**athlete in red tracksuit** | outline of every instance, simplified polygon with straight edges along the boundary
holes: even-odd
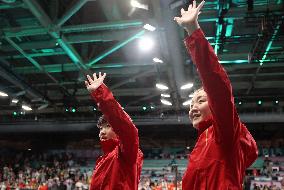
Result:
[[[195,92],[192,101],[189,116],[194,126],[198,131],[199,136],[196,144],[189,157],[189,163],[186,171],[183,177],[182,186],[182,190],[241,190],[246,168],[250,166],[257,158],[257,147],[255,141],[245,126],[240,120],[234,102],[231,85],[228,77],[222,66],[219,64],[218,59],[199,26],[197,20],[199,12],[204,3],[203,0],[197,8],[194,0],[187,11],[181,10],[181,17],[175,17],[176,22],[185,28],[189,35],[185,40],[185,44],[202,80],[203,88]]]
[[[120,105],[114,98],[110,90],[102,83],[106,75],[102,75],[99,72],[99,77],[97,78],[96,74],[93,75],[94,79],[87,75],[88,81],[85,81],[86,87],[90,91],[92,98],[96,101],[99,108],[104,115],[100,120],[98,126],[100,130],[100,134],[99,134],[104,155],[98,159],[94,170],[90,187],[90,190],[137,190],[138,188],[139,179],[142,167],[143,155],[139,148],[139,144],[138,131],[130,118]]]

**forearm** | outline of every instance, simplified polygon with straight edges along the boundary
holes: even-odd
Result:
[[[194,21],[194,22],[187,24],[184,28],[186,31],[189,37],[190,36],[191,36],[194,31],[200,28],[198,21]]]
[[[118,136],[121,144],[120,148],[123,156],[129,160],[135,160],[137,153],[139,145],[138,131],[128,114],[122,109],[121,105],[117,102],[108,88],[103,84],[96,91],[91,94],[92,98],[96,101],[100,110],[105,116],[108,122],[112,127],[114,131]]]
[[[225,71],[219,62],[218,58],[214,52],[214,50],[206,39],[201,29],[200,29],[193,32],[190,36],[186,38],[185,42],[194,64],[196,65],[199,74],[205,91],[206,91],[209,103],[210,108],[215,121],[217,122],[216,129],[217,136],[227,142],[231,141],[237,128],[239,120],[236,111],[233,98],[231,85],[228,77]]]
[[[109,89],[103,84],[102,84],[99,88],[92,92],[91,95],[92,99],[97,103],[98,107],[100,110],[106,117],[108,121],[113,128],[115,132],[119,135],[122,133],[125,134],[136,130],[136,128],[127,113],[123,110],[121,106],[115,99],[113,95]]]
[[[228,77],[223,67],[219,62],[218,58],[215,53],[214,50],[206,39],[201,29],[197,29],[189,36],[185,39],[185,43],[188,51],[192,58],[193,62],[196,66],[202,82],[204,88],[208,89],[211,93],[208,94],[209,96],[219,90],[227,95],[229,94],[231,99],[231,85]]]

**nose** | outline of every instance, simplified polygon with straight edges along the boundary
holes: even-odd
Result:
[[[197,101],[196,103],[195,101],[192,105],[191,103],[191,110],[197,109],[198,105]]]
[[[197,112],[198,111],[197,106],[197,104],[193,104],[190,106],[189,115],[191,118],[192,116],[192,114]]]
[[[99,133],[100,138],[102,135],[106,135],[105,129],[103,128],[102,128]]]

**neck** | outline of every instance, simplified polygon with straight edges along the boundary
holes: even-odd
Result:
[[[212,118],[208,118],[210,119],[207,119],[203,121],[201,121],[198,125],[197,130],[198,128],[198,136],[199,136],[208,128],[212,125],[212,120],[213,122]]]

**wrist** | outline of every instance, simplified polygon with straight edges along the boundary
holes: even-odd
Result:
[[[189,36],[191,36],[192,33],[196,30],[200,28],[199,24],[196,20],[195,22],[185,25],[184,29],[185,29]]]
[[[91,94],[96,92],[98,88],[97,86],[97,88],[93,88],[89,89],[89,91]]]

